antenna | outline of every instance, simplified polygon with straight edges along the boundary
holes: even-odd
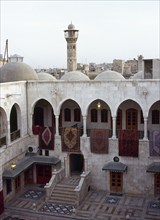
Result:
[[[3,62],[3,66],[5,63],[5,61],[8,63],[8,40],[7,38],[5,48]],[[6,58],[7,59],[5,59],[5,58]]]

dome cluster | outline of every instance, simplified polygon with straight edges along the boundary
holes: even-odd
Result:
[[[123,75],[115,71],[108,70],[106,71],[105,71],[96,76],[94,80],[97,81],[109,81],[120,80],[124,80],[126,79],[122,76]]]
[[[72,71],[65,73],[66,74],[61,77],[61,80],[70,81],[86,81],[90,80],[88,76],[83,73],[79,71]]]
[[[28,65],[22,62],[11,62],[6,64],[0,68],[0,83],[7,82],[19,81],[30,80],[38,80],[38,77],[36,72]]]

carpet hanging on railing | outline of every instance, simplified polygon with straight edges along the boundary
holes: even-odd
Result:
[[[42,127],[40,128],[39,137],[39,148],[42,149],[50,150],[54,150],[54,133],[55,135],[54,128],[52,127]]]
[[[91,129],[90,137],[91,151],[93,153],[108,153],[108,145],[109,131],[105,129]]]
[[[69,152],[80,152],[80,130],[78,128],[74,128],[73,127],[69,128],[63,128],[62,131],[62,136],[61,134],[62,142],[62,151]]]
[[[137,130],[120,130],[118,135],[119,147],[119,156],[125,156],[138,157],[139,141],[139,134]]]
[[[150,131],[149,146],[150,144],[150,156],[160,156],[160,129],[158,130]]]

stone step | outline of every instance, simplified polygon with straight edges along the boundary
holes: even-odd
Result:
[[[59,190],[66,191],[64,190],[69,191],[74,191],[75,187],[76,186],[67,185],[59,184],[55,186],[55,190]]]
[[[76,199],[76,194],[72,194],[62,193],[54,192],[51,196],[50,198],[52,199],[57,198],[61,198],[64,199],[62,198],[72,199]]]
[[[47,201],[50,203],[60,204],[73,205],[74,206],[76,202],[76,200],[64,200],[57,198],[55,199],[51,199]]]
[[[76,201],[76,192],[74,190],[76,186],[75,184],[72,184],[72,180],[71,179],[69,180],[65,179],[60,182],[60,183],[56,185],[49,200],[49,202],[54,203],[67,204],[71,205],[75,205]]]

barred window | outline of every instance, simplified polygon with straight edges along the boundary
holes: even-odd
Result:
[[[102,109],[101,112],[101,122],[108,122],[108,110],[106,109]]]
[[[65,108],[64,111],[64,120],[67,121],[71,121],[71,110],[69,108]]]
[[[91,109],[91,122],[97,122],[97,109]]]
[[[74,121],[76,122],[80,122],[80,110],[81,109],[77,108],[75,109],[74,110]]]

